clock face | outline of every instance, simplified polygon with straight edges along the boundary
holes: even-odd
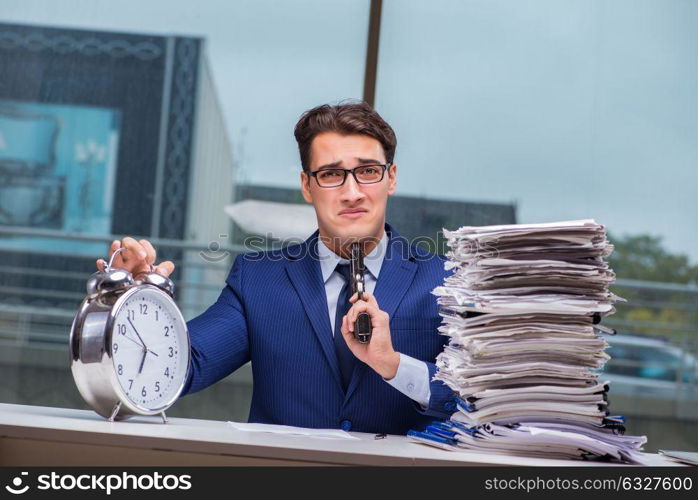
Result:
[[[150,411],[163,409],[173,402],[185,380],[189,359],[189,344],[186,325],[178,309],[168,295],[156,288],[149,286],[136,288],[133,293],[126,293],[114,317],[111,342],[112,361],[118,382],[123,392],[136,407]]]

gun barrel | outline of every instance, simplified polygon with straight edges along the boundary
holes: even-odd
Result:
[[[364,284],[364,274],[363,253],[360,244],[356,242],[352,244],[351,253],[351,263],[352,285],[353,292],[358,294],[358,299],[363,300]],[[359,314],[355,323],[354,336],[360,343],[369,343],[372,332],[372,326],[370,316],[364,312]]]

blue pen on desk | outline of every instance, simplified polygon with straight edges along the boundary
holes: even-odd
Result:
[[[450,420],[443,423],[449,426],[453,427],[464,433],[468,434],[475,437],[478,433],[477,427],[469,427],[462,423]]]
[[[424,443],[433,445],[442,448],[447,449],[451,449],[458,443],[453,439],[449,439],[434,435],[430,433],[411,430],[407,432],[407,436],[413,439]]]
[[[442,428],[435,426],[431,425],[427,427],[426,431],[434,435],[447,439],[453,440],[457,434],[456,432],[449,431]]]

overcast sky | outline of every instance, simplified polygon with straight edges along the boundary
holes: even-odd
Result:
[[[649,233],[662,236],[668,249],[687,253],[698,264],[698,2],[688,0],[512,0],[450,1],[385,0],[376,106],[398,134],[399,193],[462,200],[516,203],[520,223],[594,217],[617,234]],[[270,1],[98,0],[0,0],[1,21],[160,34],[187,34],[205,37],[212,69],[239,168],[238,181],[297,187],[299,160],[291,130],[303,110],[320,103],[361,96],[369,0]]]

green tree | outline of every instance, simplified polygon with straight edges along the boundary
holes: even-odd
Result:
[[[618,313],[614,318],[625,322],[620,330],[636,333],[659,334],[671,334],[698,331],[698,293],[637,287],[623,287],[619,286],[612,289],[615,293],[628,300],[628,303],[618,303]],[[609,264],[615,272],[618,279],[693,285],[698,283],[698,265],[692,265],[687,255],[670,253],[662,246],[660,237],[645,235],[626,236],[619,238],[609,234],[609,240],[615,245],[615,250],[609,259]]]
[[[609,234],[609,240],[615,245],[615,250],[609,261],[618,278],[670,283],[693,284],[698,284],[698,265],[692,265],[686,255],[669,253],[661,244],[661,237],[645,235],[628,236],[617,238]]]

